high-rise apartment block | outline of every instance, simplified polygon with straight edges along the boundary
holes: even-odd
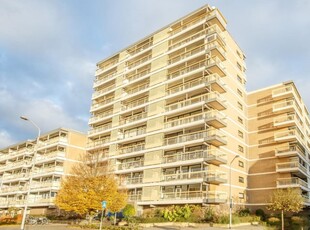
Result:
[[[31,214],[46,214],[48,209],[52,210],[56,208],[54,202],[55,197],[59,189],[62,178],[69,174],[73,165],[80,161],[85,153],[85,149],[87,138],[85,134],[68,129],[61,128],[44,134],[40,136],[38,145],[32,140],[19,143],[0,150],[0,181],[1,185],[0,196],[0,209],[5,210],[11,207],[23,208],[27,202]],[[26,196],[29,192],[29,197]]]
[[[110,170],[119,177],[120,185],[128,190],[130,200],[141,208],[178,204],[228,204],[230,189],[234,203],[254,207],[268,204],[267,200],[273,189],[287,187],[300,187],[306,203],[309,204],[309,158],[310,144],[309,115],[294,84],[289,82],[249,93],[245,90],[246,78],[245,55],[226,29],[226,20],[218,9],[205,6],[174,22],[97,64],[96,78],[94,82],[92,99],[88,150],[92,153],[102,153],[102,160],[107,162]]]

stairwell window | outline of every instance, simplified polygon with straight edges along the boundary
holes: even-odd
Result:
[[[244,148],[240,145],[238,145],[238,151],[242,153],[244,152]]]
[[[239,101],[238,103],[238,108],[241,110],[243,110],[243,106]]]
[[[244,177],[239,176],[239,181],[240,183],[244,183]]]
[[[244,168],[244,162],[243,161],[239,161],[238,163],[239,167]]]
[[[242,131],[238,130],[238,136],[242,138],[243,138],[244,135]]]
[[[238,122],[241,124],[243,124],[243,119],[240,117],[238,117]]]
[[[243,94],[241,90],[239,89],[237,89],[237,93],[242,97],[243,97]]]
[[[244,199],[244,193],[239,193],[238,195],[239,199]]]

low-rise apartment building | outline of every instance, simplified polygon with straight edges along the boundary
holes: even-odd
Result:
[[[87,150],[91,153],[100,153],[103,161],[108,163],[110,171],[118,175],[120,186],[127,189],[130,201],[135,203],[140,210],[151,207],[177,204],[228,205],[230,189],[233,203],[255,208],[266,205],[268,197],[274,189],[286,187],[300,187],[305,198],[305,205],[309,203],[309,115],[294,84],[289,82],[248,93],[245,88],[247,79],[246,74],[245,54],[233,39],[227,30],[226,20],[219,10],[207,5],[170,24],[97,64],[92,99],[90,125]]]
[[[5,210],[11,207],[23,208],[27,201],[31,214],[44,214],[50,209],[55,209],[54,200],[60,187],[60,184],[63,177],[70,174],[70,170],[73,165],[78,162],[85,153],[85,148],[87,139],[85,134],[69,129],[60,128],[56,130],[51,131],[40,136],[38,145],[32,140],[21,142],[0,150],[0,209]],[[27,193],[30,188],[30,194],[27,198]],[[28,183],[31,177],[31,184]]]

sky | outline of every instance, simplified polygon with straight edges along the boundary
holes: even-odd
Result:
[[[21,114],[29,117],[45,132],[62,127],[74,129],[87,133],[93,81],[97,62],[117,52],[183,16],[207,4],[219,8],[228,22],[227,28],[247,56],[247,90],[250,91],[289,80],[294,80],[309,109],[310,107],[310,48],[309,44],[310,32],[310,1],[306,0],[232,0],[212,0],[208,1],[196,0],[26,0],[0,0],[0,148],[22,141],[35,138],[38,132],[31,124],[20,119]]]

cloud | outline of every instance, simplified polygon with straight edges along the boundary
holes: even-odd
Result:
[[[6,130],[0,130],[0,149],[13,144],[17,141],[15,140],[14,140]]]

